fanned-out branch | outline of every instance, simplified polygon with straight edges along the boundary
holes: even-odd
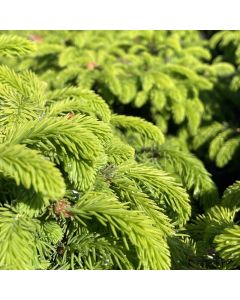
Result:
[[[9,124],[14,126],[25,120],[32,120],[36,118],[43,113],[44,105],[46,100],[45,97],[45,89],[46,85],[38,79],[36,75],[29,71],[25,71],[20,73],[17,73],[11,69],[5,66],[0,66],[0,90],[1,112],[1,124],[5,125]]]
[[[217,189],[209,174],[205,168],[202,162],[193,155],[185,151],[174,149],[174,145],[160,145],[158,153],[160,166],[168,172],[176,173],[179,177],[183,184],[189,190],[193,190],[193,195],[203,203],[204,207],[208,208],[218,202],[218,196]]]
[[[167,216],[163,212],[153,199],[150,199],[146,194],[139,190],[138,186],[134,181],[129,179],[125,177],[126,178],[113,177],[112,182],[113,183],[111,187],[118,196],[120,200],[128,203],[134,208],[144,213],[156,223],[157,228],[161,230],[163,236],[169,236],[174,235],[173,226]]]
[[[198,132],[193,141],[193,147],[194,149],[198,149],[200,147],[213,137],[219,132],[223,129],[223,125],[217,122],[215,122],[209,126],[202,127]]]
[[[232,260],[236,267],[240,265],[240,227],[239,225],[235,225],[233,226],[225,229],[221,234],[216,236],[214,240],[214,242],[216,245],[216,250],[224,260]]]
[[[7,141],[13,143],[11,144],[23,143],[31,145],[38,144],[40,148],[49,147],[55,149],[65,154],[70,153],[77,158],[83,157],[82,158],[90,161],[96,159],[103,150],[100,142],[93,133],[93,132],[100,137],[103,135],[107,136],[110,132],[108,128],[103,126],[97,127],[94,120],[91,128],[86,122],[84,125],[85,117],[80,117],[69,120],[63,117],[59,117],[57,118],[48,118],[24,123],[10,133],[6,138]],[[92,133],[89,129],[93,131]]]
[[[106,148],[106,153],[108,156],[108,162],[111,163],[115,164],[117,165],[122,163],[125,161],[129,160],[133,160],[135,156],[135,149],[130,146],[122,141],[121,140],[121,139],[115,136],[114,137],[112,140],[112,143],[109,144],[107,150]]]
[[[238,130],[233,128],[225,127],[221,124],[216,122],[212,124],[201,128],[198,133],[195,137],[193,141],[193,146],[195,150],[209,141],[209,157],[211,160],[215,160],[217,166],[221,168],[228,164],[229,162],[237,152],[240,146],[240,138]]]
[[[176,182],[174,178],[170,177],[168,174],[161,170],[157,169],[141,164],[131,163],[133,164],[127,163],[119,166],[116,172],[116,176],[123,177],[133,180],[145,190],[152,195],[155,199],[162,207],[166,209],[173,221],[179,225],[185,224],[188,220],[190,218],[191,208],[188,195],[184,189],[182,188],[180,184]]]
[[[11,131],[5,139],[12,144],[23,143],[40,150],[44,154],[50,155],[51,159],[59,163],[63,162],[65,171],[69,174],[70,180],[74,183],[77,188],[86,189],[92,184],[95,176],[97,164],[103,159],[104,153],[103,144],[108,144],[111,139],[111,132],[109,126],[106,125],[89,117],[77,116],[77,117],[70,119],[63,117],[48,118],[24,123],[17,128]]]
[[[111,119],[111,124],[116,127],[121,129],[128,130],[138,133],[143,144],[150,140],[157,144],[162,144],[164,141],[164,136],[159,128],[148,122],[143,119],[136,117],[120,115],[113,115]]]
[[[108,270],[113,268],[126,269],[133,270],[133,266],[126,256],[122,245],[121,245],[113,238],[110,239],[97,233],[93,233],[89,232],[86,228],[81,226],[80,230],[73,228],[71,230],[67,244],[64,249],[64,255],[57,258],[55,269],[63,269],[72,270],[76,269],[91,270]],[[70,257],[70,263],[68,259],[69,259]]]
[[[218,154],[217,153],[216,162],[217,166],[222,167],[226,165],[228,163],[235,153],[238,148],[239,150],[240,144],[240,136],[237,137],[233,138],[232,138],[223,144]]]
[[[33,42],[24,38],[17,36],[9,35],[5,34],[7,35],[0,35],[0,55],[5,55],[10,56],[15,55],[13,56],[18,56],[26,54],[34,50],[35,48]]]
[[[81,112],[93,115],[98,117],[102,120],[106,122],[110,121],[110,110],[108,106],[105,102],[100,96],[89,90],[86,90],[74,87],[71,87],[63,89],[57,89],[49,93],[48,92],[48,96],[51,101],[56,101],[52,103],[48,109],[48,115],[55,116],[63,112],[67,112],[72,111]]]
[[[128,247],[127,238],[135,246],[140,262],[140,267],[147,269],[168,269],[170,266],[169,254],[167,245],[162,238],[159,230],[152,225],[152,220],[138,211],[128,210],[126,205],[120,203],[117,199],[112,196],[107,195],[103,193],[86,193],[79,201],[71,211],[78,216],[80,221],[91,218],[95,218],[104,225],[109,225],[114,235],[117,237],[121,236],[126,243],[126,247]]]
[[[22,145],[1,144],[0,147],[0,170],[3,175],[14,179],[17,185],[22,184],[25,188],[30,189],[32,186],[35,191],[40,193],[43,195],[52,199],[55,199],[63,196],[65,191],[65,186],[64,181],[58,169],[50,162],[43,157],[38,154],[35,150],[31,150]]]
[[[233,185],[229,186],[225,191],[222,200],[222,205],[234,211],[240,209],[240,181],[236,181]]]
[[[190,232],[193,239],[200,243],[200,244],[206,248],[210,248],[212,245],[215,236],[221,233],[224,229],[233,225],[234,213],[228,208],[218,205],[216,205],[207,211],[206,215],[199,215],[193,223],[188,226]]]
[[[1,207],[0,212],[0,269],[5,270],[33,270],[39,267],[40,264],[38,260],[37,250],[35,241],[35,237],[36,225],[33,220],[25,219],[20,215],[10,209]]]
[[[35,104],[44,104],[44,100],[45,84],[39,80],[35,74],[30,71],[25,71],[21,73],[18,73],[6,66],[2,65],[0,67],[0,83],[8,86],[14,89],[23,96],[29,100],[28,98],[32,98],[31,101],[32,103],[35,102]]]

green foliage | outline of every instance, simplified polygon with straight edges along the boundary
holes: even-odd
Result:
[[[36,226],[33,220],[25,218],[16,212],[6,208],[1,208],[0,213],[0,227],[1,231],[0,240],[1,247],[0,248],[0,269],[22,269],[24,270],[37,268],[39,264],[37,254],[37,250],[35,241],[36,239],[34,233],[36,230]]]
[[[40,74],[43,79],[47,79],[54,89],[61,89],[73,84],[77,87],[93,89],[111,104],[116,103],[123,105],[131,104],[137,108],[142,108],[147,104],[155,122],[162,113],[177,124],[186,124],[190,135],[194,135],[204,119],[204,100],[201,96],[202,91],[213,89],[213,85],[219,76],[233,71],[232,66],[226,63],[209,65],[211,54],[205,41],[201,40],[201,35],[195,31],[113,31],[55,32],[44,31],[32,32],[27,31],[19,33],[23,36],[30,37],[36,46],[36,51],[20,63],[20,69],[28,67]]]
[[[26,39],[19,36],[3,35],[1,35],[0,38],[0,49],[1,55],[5,55],[9,56],[16,55],[21,55],[26,54],[30,52],[34,49],[34,44]]]
[[[106,122],[110,121],[110,110],[108,106],[103,99],[96,94],[91,91],[80,89],[82,88],[70,87],[68,88],[60,89],[56,89],[48,93],[49,104],[48,113],[51,116],[56,116],[65,112],[74,112],[78,113],[80,112],[88,114],[96,117]]]
[[[238,176],[238,164],[240,141],[239,131],[240,61],[239,31],[220,31],[208,37],[209,32],[191,31],[13,31],[0,33],[0,249],[0,269],[49,270],[92,270],[131,269],[146,270],[189,269],[240,269],[239,235],[240,183]]]
[[[145,269],[168,269],[170,264],[168,252],[164,241],[158,229],[153,227],[151,221],[146,217],[137,211],[129,211],[125,204],[118,202],[117,199],[110,195],[109,196],[103,193],[92,193],[84,195],[72,210],[78,217],[77,220],[81,221],[86,218],[94,217],[101,223],[106,226],[108,223],[115,237],[119,238],[117,231],[119,231],[125,243],[127,248],[129,248],[128,243],[128,239],[132,244],[136,246],[136,251],[139,257],[141,266]]]
[[[193,142],[193,146],[195,150],[203,145],[208,142],[209,144],[208,154],[210,159],[215,161],[216,165],[220,168],[225,166],[233,158],[235,153],[237,152],[240,145],[240,138],[238,130],[233,128],[226,127],[219,123],[213,123],[213,124],[201,128],[198,134],[194,138]]]
[[[238,181],[236,181],[233,185],[229,186],[225,191],[223,195],[222,201],[224,206],[228,207],[229,208],[234,211],[239,209],[240,208],[240,204],[239,200],[240,200],[239,194],[240,190],[240,182]]]
[[[228,228],[224,230],[222,234],[216,236],[214,241],[216,244],[216,251],[218,251],[221,257],[226,260],[233,260],[237,267],[238,265],[239,267],[240,259],[239,239],[240,233],[239,226],[235,224],[232,228]]]
[[[164,171],[138,163],[135,158],[136,149],[148,144],[155,146],[164,143],[164,136],[160,129],[142,118],[112,114],[108,106],[102,98],[91,91],[77,87],[64,88],[49,90],[46,83],[41,81],[32,71],[15,71],[11,68],[3,65],[0,69],[1,119],[2,123],[0,153],[1,181],[3,185],[0,217],[2,221],[1,234],[1,265],[3,269],[107,269],[111,268],[130,269],[171,269],[170,251],[166,237],[174,236],[177,228],[186,223],[190,216],[189,196],[182,186]]]
[[[154,142],[156,144],[162,144],[164,141],[164,137],[160,129],[157,127],[146,121],[142,119],[137,117],[118,115],[113,115],[110,122],[117,128],[118,128],[135,133],[137,133],[138,140],[139,141],[141,146],[147,145],[146,144],[149,140]]]
[[[194,198],[202,203],[205,208],[209,207],[216,203],[218,199],[218,194],[217,189],[209,174],[205,168],[202,162],[189,152],[178,149],[176,143],[168,142],[158,148],[157,154],[150,151],[147,155],[150,160],[155,162],[159,168],[162,168],[174,176],[181,181],[183,185],[187,188],[189,192],[191,191]]]
[[[121,165],[116,172],[118,176],[127,178],[134,181],[139,184],[142,188],[144,190],[155,198],[158,202],[162,203],[162,206],[168,211],[170,215],[177,224],[183,225],[189,218],[191,209],[189,203],[188,195],[177,182],[166,173],[164,171],[153,168],[140,164],[127,164],[125,165]]]
[[[1,157],[0,155],[0,168],[2,176],[9,177],[14,179],[17,185],[23,185],[27,189],[33,188],[36,192],[41,194],[51,199],[59,198],[63,196],[65,192],[65,185],[63,179],[59,170],[55,168],[53,164],[42,157],[34,150],[31,150],[22,145],[2,144],[1,143],[0,148]]]

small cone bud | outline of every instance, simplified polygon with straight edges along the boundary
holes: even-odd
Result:
[[[72,216],[74,215],[70,212],[66,210],[71,207],[70,206],[70,205],[66,199],[61,199],[63,200],[60,200],[54,204],[53,209],[54,213],[57,215],[62,215],[67,218]]]
[[[36,35],[32,35],[31,34],[30,39],[35,42],[40,43],[44,40],[43,39],[41,36]]]
[[[74,114],[74,113],[69,112],[67,115],[67,119],[69,119],[73,118]]]
[[[87,69],[91,71],[92,70],[94,70],[97,65],[95,62],[89,62],[87,65]]]

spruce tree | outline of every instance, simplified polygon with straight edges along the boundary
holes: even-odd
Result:
[[[239,31],[220,31],[207,38],[201,31],[12,31],[0,33],[0,117],[1,126],[0,159],[1,181],[0,232],[0,269],[101,269],[238,269],[240,265],[239,238],[239,201],[240,189],[237,163],[240,145],[238,113],[239,79]],[[222,184],[218,177],[219,172],[232,175]]]
[[[143,146],[148,144],[154,147],[163,143],[164,137],[160,129],[140,118],[116,115],[112,114],[108,106],[102,98],[90,91],[74,87],[51,90],[32,72],[28,70],[17,72],[3,64],[0,68],[1,125],[1,189],[0,238],[1,242],[0,259],[2,269],[107,269],[111,268],[130,269],[167,269],[171,267],[170,251],[167,239],[176,235],[176,230],[187,222],[190,216],[189,196],[182,186],[164,171],[136,160],[134,146],[127,143],[121,136],[121,130],[126,130],[133,134]],[[21,38],[13,36],[2,36],[0,40],[3,44],[3,55],[21,54],[32,49],[32,43]]]

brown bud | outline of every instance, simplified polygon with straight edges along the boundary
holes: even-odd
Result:
[[[66,249],[62,246],[59,246],[57,249],[57,253],[62,256],[64,254],[65,250]]]
[[[44,40],[43,39],[41,36],[37,35],[32,35],[31,34],[30,39],[35,42],[40,43]]]
[[[91,71],[94,70],[97,65],[96,62],[89,62],[87,65],[87,69]]]
[[[69,202],[65,199],[63,199],[58,201],[54,204],[53,209],[54,213],[57,215],[62,215],[67,218],[72,216],[74,215],[70,212],[66,210],[71,207],[70,206]]]
[[[74,117],[74,113],[69,112],[67,115],[67,119],[72,119],[70,118]]]

